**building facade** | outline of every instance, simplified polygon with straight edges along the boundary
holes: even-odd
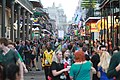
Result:
[[[20,37],[21,39],[22,40],[26,40],[24,39],[29,37],[27,36],[26,36],[28,32],[28,30],[25,30],[25,19],[27,16],[27,24],[26,24],[28,27],[29,23],[30,17],[33,13],[32,11],[33,7],[32,3],[31,3],[27,0],[0,0],[0,7],[1,5],[0,10],[0,31],[1,29],[0,34],[1,37],[6,37],[12,40],[13,41],[17,40],[16,39],[20,40]],[[21,38],[20,36],[20,32],[22,31],[22,36]],[[21,28],[20,24],[21,25],[22,23],[22,29]],[[14,23],[17,22],[16,24]],[[15,26],[16,25],[18,26]]]
[[[104,29],[104,31],[106,27],[107,29],[107,33],[106,31],[107,35],[107,39],[104,38],[104,41],[108,42],[111,41],[112,43],[112,47],[114,48],[116,46],[120,47],[119,40],[120,42],[120,0],[99,0],[100,5],[101,15],[104,19],[106,19],[107,23],[107,24]],[[103,23],[105,26],[105,20],[104,23]]]
[[[46,11],[49,15],[50,19],[55,20],[56,24],[56,28],[55,26],[54,30],[58,29],[59,30],[64,30],[65,31],[67,27],[66,26],[67,21],[66,18],[66,14],[65,16],[64,11],[61,7],[57,7],[56,8],[55,3],[53,3],[52,7],[50,7],[46,8]]]

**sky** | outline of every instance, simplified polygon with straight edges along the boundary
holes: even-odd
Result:
[[[75,11],[77,6],[78,6],[78,1],[80,0],[41,0],[41,2],[44,8],[51,7],[52,7],[53,3],[54,2],[55,2],[55,6],[58,7],[60,3],[62,8],[63,9],[65,14],[66,14],[67,18],[67,21],[71,21],[73,16],[74,16]]]

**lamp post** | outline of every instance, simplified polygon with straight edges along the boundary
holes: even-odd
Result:
[[[118,33],[119,29],[118,31],[119,24],[118,26],[119,21],[119,17],[117,15],[115,19],[117,26],[117,39],[116,37],[117,41],[116,46],[118,46],[118,37],[119,31]]]

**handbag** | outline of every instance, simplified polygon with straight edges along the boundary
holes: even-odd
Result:
[[[79,74],[82,67],[83,63],[82,63],[77,74],[75,75],[74,80],[76,80],[77,76],[78,78],[78,74]]]

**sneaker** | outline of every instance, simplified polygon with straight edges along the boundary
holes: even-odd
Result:
[[[36,69],[36,71],[40,71],[40,69]]]

